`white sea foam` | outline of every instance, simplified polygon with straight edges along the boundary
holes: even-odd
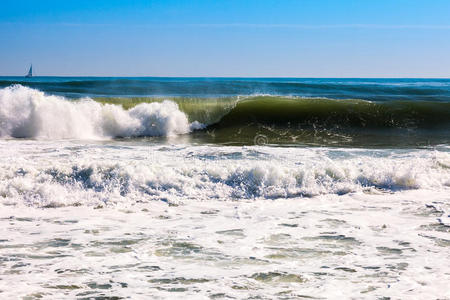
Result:
[[[135,140],[96,142],[2,139],[0,145],[0,297],[56,298],[99,297],[140,297],[204,299],[222,297],[241,299],[318,297],[329,298],[421,298],[445,299],[449,297],[448,213],[450,209],[450,148],[386,150],[315,148],[230,147],[155,144]]]
[[[107,208],[93,209],[83,206],[52,209],[41,209],[0,206],[0,226],[2,235],[0,241],[0,294],[4,299],[48,297],[54,299],[88,297],[146,298],[171,299],[183,297],[190,299],[233,298],[288,299],[320,297],[326,299],[348,298],[445,299],[450,298],[448,267],[450,263],[448,229],[436,220],[443,212],[430,206],[433,202],[448,204],[448,192],[416,190],[391,194],[373,195],[350,194],[339,197],[335,195],[324,195],[309,199],[290,199],[275,201],[192,201],[186,205],[175,206],[159,201],[138,204],[126,209]]]
[[[186,115],[180,111],[177,104],[167,100],[160,103],[143,103],[127,111],[118,106],[107,104],[103,105],[87,98],[76,101],[70,101],[60,96],[47,95],[40,91],[19,85],[0,89],[0,137],[18,137],[48,139],[100,139],[112,137],[157,136],[170,136],[187,133],[193,130],[202,128],[202,124],[197,122],[189,123]]]
[[[92,145],[73,148],[72,142],[25,142],[11,140],[1,142],[0,179],[0,202],[38,207],[76,205],[132,205],[138,202],[147,202],[155,200],[182,202],[198,199],[208,201],[212,199],[226,200],[231,199],[270,199],[300,197],[310,197],[326,194],[368,193],[391,192],[413,189],[442,190],[450,187],[449,152],[418,150],[405,152],[344,150],[323,150],[311,148],[285,149],[281,148],[257,147],[242,148],[236,147],[219,148],[206,146],[172,147],[157,145],[131,145],[123,148],[114,143],[110,145]],[[15,153],[22,153],[17,158]]]

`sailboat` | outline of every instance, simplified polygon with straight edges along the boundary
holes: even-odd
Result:
[[[32,73],[32,63],[29,69],[28,74],[24,77],[31,78],[33,76]]]

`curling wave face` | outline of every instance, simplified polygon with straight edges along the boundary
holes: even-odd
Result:
[[[103,105],[87,98],[76,101],[70,101],[62,97],[47,95],[40,91],[19,85],[0,89],[0,137],[59,139],[99,139],[111,137],[167,136],[189,133],[192,128],[201,128],[201,123],[189,123],[186,115],[180,111],[176,103],[169,101],[164,101],[160,103],[143,103],[127,111],[119,106],[107,104]]]
[[[245,142],[259,135],[264,135],[270,144],[292,144],[299,143],[323,145],[346,145],[361,146],[394,145],[401,146],[408,145],[450,143],[450,103],[444,102],[403,101],[375,102],[354,99],[342,100],[334,100],[330,99],[269,96],[253,96],[241,101],[218,122],[207,128],[214,133],[214,138],[220,142]]]

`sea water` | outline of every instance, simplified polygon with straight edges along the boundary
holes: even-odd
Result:
[[[313,298],[393,298],[444,299],[450,297],[448,289],[450,257],[450,142],[450,80],[380,79],[248,79],[190,78],[21,78],[1,77],[0,83],[0,297],[5,298],[131,298],[135,299],[187,297],[191,299],[248,298],[270,299]]]

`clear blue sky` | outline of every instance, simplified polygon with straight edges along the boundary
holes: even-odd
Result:
[[[294,77],[450,77],[450,0],[444,0],[273,0],[221,0],[185,1],[163,0],[158,1],[70,0],[58,1],[2,0],[0,4],[0,75],[23,75],[32,61],[37,75],[157,76],[233,76]]]

